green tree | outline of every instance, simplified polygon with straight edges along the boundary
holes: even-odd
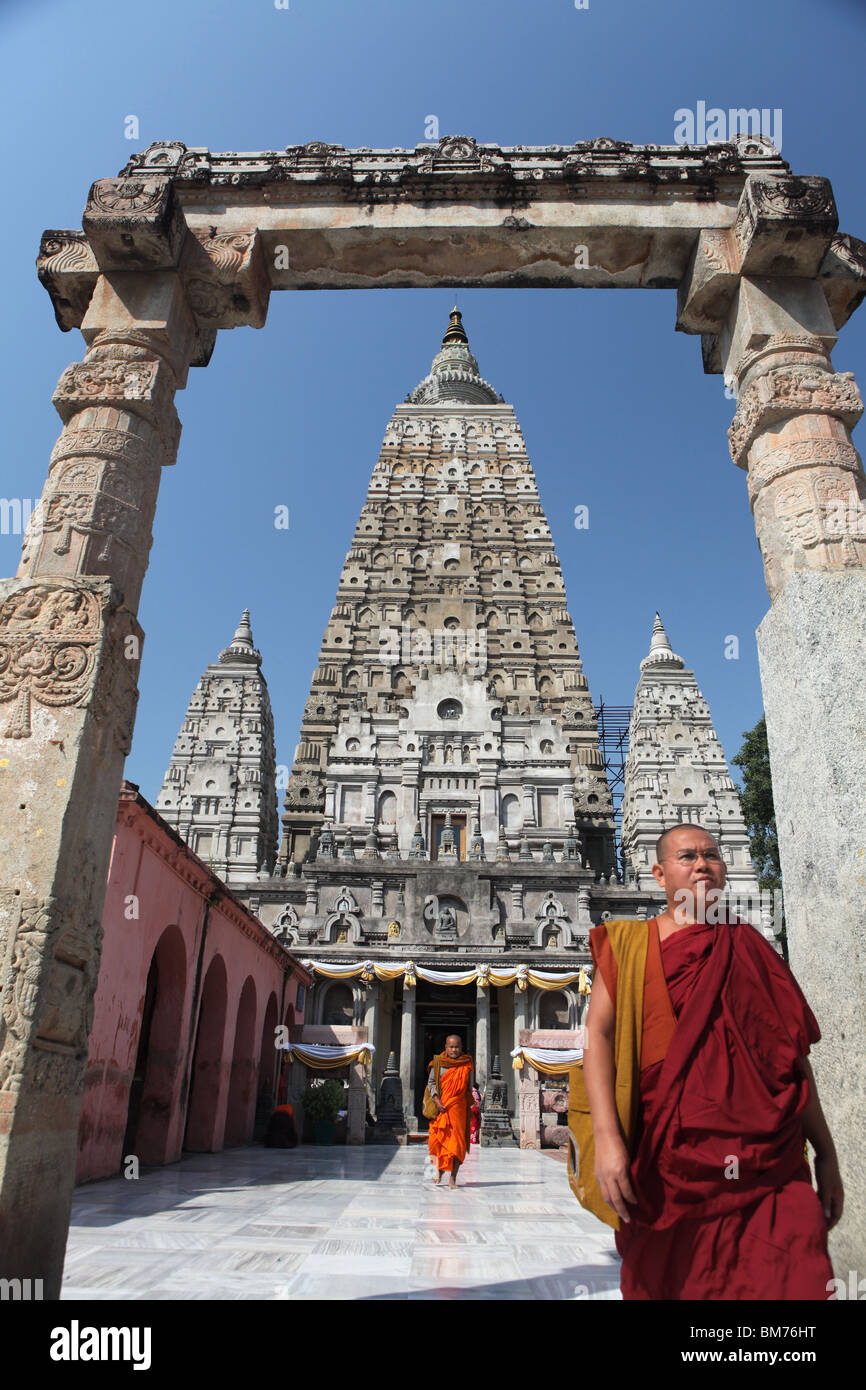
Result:
[[[741,805],[750,840],[750,850],[760,889],[772,891],[781,890],[782,882],[771,778],[766,720],[763,716],[753,729],[742,734],[744,741],[738,755],[731,761],[742,771],[743,787],[741,795]]]

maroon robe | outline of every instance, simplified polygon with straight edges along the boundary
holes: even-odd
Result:
[[[674,932],[660,943],[663,973],[677,1022],[663,1058],[641,1067],[639,1126],[630,1173],[637,1201],[615,1238],[623,1260],[621,1286],[624,1299],[679,1300],[827,1300],[833,1274],[827,1251],[827,1224],[805,1158],[801,1114],[809,1099],[809,1085],[796,1064],[820,1038],[818,1026],[790,970],[758,932],[746,924],[697,925]]]

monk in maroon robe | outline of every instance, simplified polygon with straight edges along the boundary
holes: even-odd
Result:
[[[587,1026],[584,1073],[595,1142],[595,1175],[604,1200],[622,1219],[615,1239],[622,1258],[621,1287],[624,1299],[675,1300],[827,1300],[833,1275],[827,1251],[827,1232],[841,1217],[843,1193],[834,1146],[820,1106],[807,1054],[821,1033],[790,970],[763,937],[748,924],[715,922],[714,904],[725,884],[726,870],[715,840],[699,827],[683,825],[668,830],[659,840],[654,875],[667,894],[667,910],[640,929],[648,931],[637,1127],[629,1152],[618,1120],[614,1097],[616,963],[602,925],[590,932],[596,968]],[[815,1148],[816,1193],[803,1149],[806,1139]]]

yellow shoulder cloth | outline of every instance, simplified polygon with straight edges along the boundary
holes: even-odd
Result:
[[[615,1100],[618,1118],[631,1153],[638,1111],[645,971],[649,936],[647,922],[639,920],[618,920],[605,923],[609,943],[617,963],[617,984],[614,1052],[615,1070]],[[602,1221],[618,1230],[621,1223],[617,1214],[605,1201],[598,1186],[594,1171],[594,1137],[581,1060],[570,1070],[568,1124],[569,1131],[568,1164],[569,1184],[578,1201]]]

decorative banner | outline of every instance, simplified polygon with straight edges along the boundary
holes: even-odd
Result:
[[[286,1046],[283,1050],[289,1054],[289,1062],[297,1060],[314,1069],[323,1070],[337,1069],[357,1061],[366,1067],[370,1065],[375,1047],[371,1044],[362,1044],[346,1046],[319,1044],[303,1044],[293,1043]]]
[[[538,989],[552,991],[577,982],[580,994],[589,994],[591,990],[591,967],[583,966],[573,971],[557,971],[539,970],[522,965],[503,970],[486,963],[469,966],[465,971],[445,971],[418,966],[412,961],[402,964],[367,961],[341,965],[307,959],[300,963],[312,973],[331,979],[350,979],[360,977],[363,982],[394,980],[402,976],[407,987],[415,987],[418,978],[437,986],[466,986],[477,984],[483,989],[489,986],[504,987],[515,983],[522,993],[529,983]]]
[[[522,1070],[525,1062],[544,1075],[553,1076],[567,1072],[578,1063],[583,1056],[583,1049],[564,1049],[560,1050],[529,1047],[518,1047],[512,1051],[513,1070]]]

